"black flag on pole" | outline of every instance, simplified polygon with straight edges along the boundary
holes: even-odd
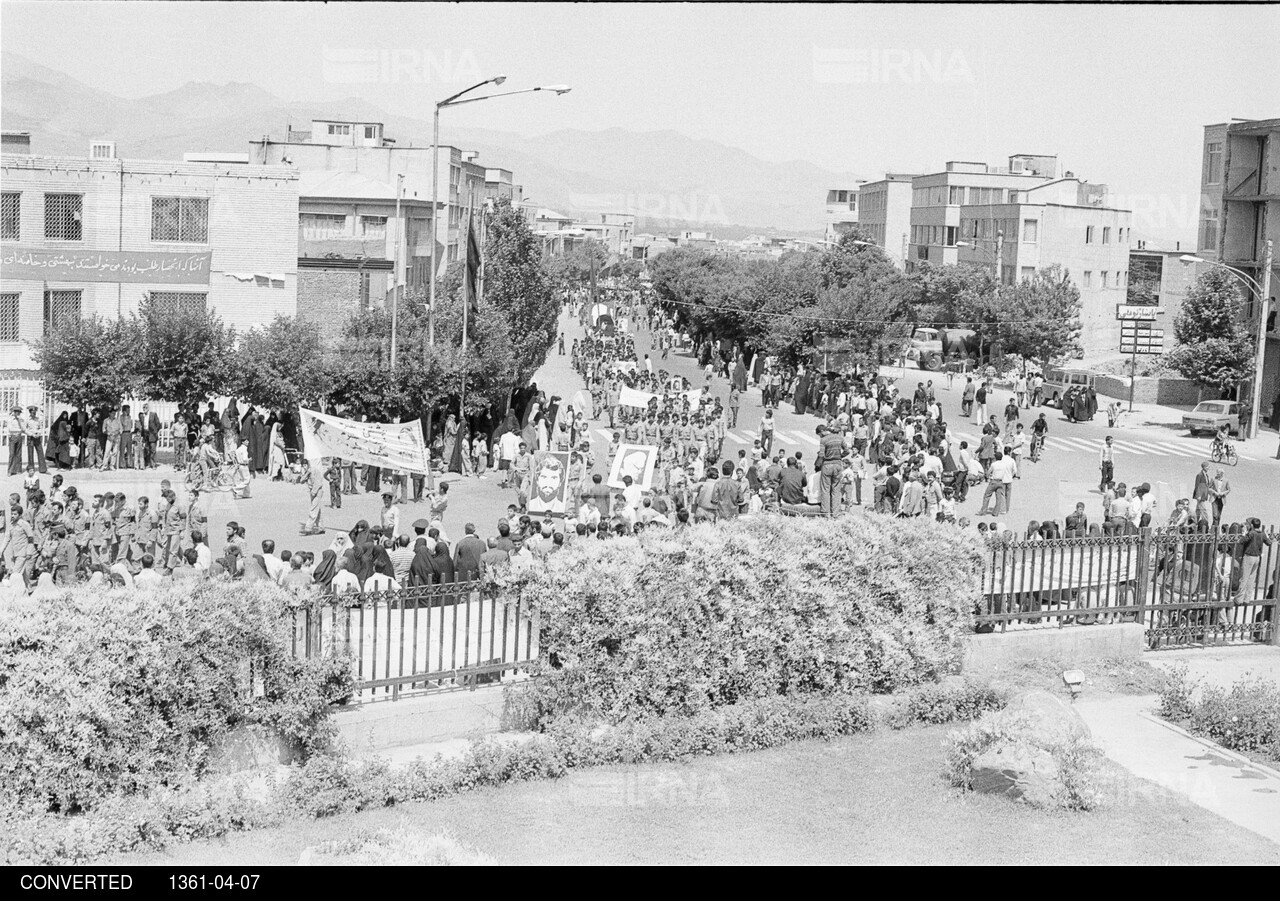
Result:
[[[475,226],[473,217],[469,215],[468,220],[466,254],[465,259],[464,278],[466,309],[466,317],[469,327],[476,320],[479,310],[479,299],[478,282],[481,265],[481,249]]]

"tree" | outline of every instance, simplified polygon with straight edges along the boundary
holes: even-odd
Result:
[[[896,356],[910,336],[915,318],[913,303],[917,296],[916,285],[887,260],[868,256],[858,265],[852,265],[849,259],[835,261],[836,265],[826,267],[834,276],[833,283],[824,288],[812,313],[830,321],[817,322],[818,346],[834,349],[847,355],[847,362],[874,366]]]
[[[589,284],[592,260],[595,261],[597,274],[602,277],[603,271],[609,260],[609,255],[604,246],[595,241],[584,241],[565,253],[550,258],[546,264],[549,281],[560,291]]]
[[[507,322],[515,364],[515,383],[525,383],[544,362],[555,339],[561,304],[553,292],[541,255],[541,245],[524,218],[506,199],[498,200],[488,215],[485,254],[484,303],[501,312]]]
[[[141,378],[143,395],[157,400],[185,402],[226,394],[236,387],[235,332],[226,326],[214,310],[176,310],[160,304],[145,294],[139,312],[133,317],[141,340],[132,355]]]
[[[61,325],[42,340],[32,344],[33,356],[54,396],[64,403],[89,408],[120,405],[124,397],[135,394],[141,386],[137,371],[136,353],[141,341],[136,321],[129,319],[106,319],[91,317]]]
[[[999,337],[1004,351],[1019,354],[1025,359],[1038,359],[1045,368],[1052,362],[1081,355],[1080,293],[1065,271],[1056,265],[1036,271],[1032,278],[1024,280],[1017,285],[1001,286],[996,293],[995,305],[1000,320]]]
[[[1174,322],[1174,329],[1179,345],[1166,355],[1167,363],[1185,377],[1225,395],[1253,376],[1256,346],[1244,325],[1240,313],[1241,297],[1239,289],[1228,273],[1219,267],[1213,267],[1199,277],[1188,293]]]
[[[327,383],[327,361],[317,322],[279,315],[269,325],[241,334],[236,351],[236,393],[256,406],[280,409],[290,409],[304,403],[315,403]]]

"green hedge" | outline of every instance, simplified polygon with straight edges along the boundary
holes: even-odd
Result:
[[[961,636],[971,631],[972,613],[980,590],[981,544],[974,534],[935,524],[857,517],[830,520],[760,517],[725,524],[601,541],[580,541],[547,559],[547,565],[499,571],[494,587],[540,613],[540,656],[545,666],[525,697],[524,722],[538,724],[568,713],[615,722],[656,715],[688,715],[743,700],[795,694],[892,691],[935,680],[957,668]]]
[[[277,587],[199,583],[126,593],[75,588],[47,598],[14,600],[0,607],[0,771],[6,806],[33,812],[76,813],[110,798],[180,786],[204,773],[217,742],[240,724],[260,724],[278,733],[303,756],[326,746],[333,727],[327,717],[329,702],[350,692],[349,667],[339,661],[299,663],[290,658],[291,625],[284,615],[286,595]]]

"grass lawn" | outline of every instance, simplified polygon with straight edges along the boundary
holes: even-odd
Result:
[[[1115,803],[1092,813],[1038,812],[995,798],[964,795],[946,786],[939,775],[947,726],[857,736],[828,743],[807,742],[765,752],[698,759],[678,764],[622,766],[578,771],[561,780],[484,790],[434,803],[419,803],[322,821],[302,821],[218,841],[174,846],[166,852],[118,857],[102,863],[245,866],[292,864],[307,846],[348,837],[356,830],[401,826],[429,834],[446,831],[463,844],[503,864],[839,864],[843,863],[922,864],[1215,864],[1227,859],[1280,865],[1280,848],[1154,785],[1113,769]]]

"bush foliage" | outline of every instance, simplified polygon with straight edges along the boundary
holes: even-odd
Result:
[[[304,755],[326,746],[330,735],[327,707],[350,691],[349,667],[327,661],[296,662],[290,657],[290,624],[283,615],[285,595],[279,588],[209,583],[167,586],[153,591],[102,592],[79,586],[49,598],[13,600],[0,609],[0,778],[6,786],[6,803],[35,812],[75,813],[111,798],[182,785],[204,773],[216,744],[238,725],[259,724],[277,732]]]
[[[1197,692],[1197,682],[1189,678],[1185,667],[1178,667],[1171,672],[1161,692],[1160,714],[1165,718],[1178,723],[1194,733],[1206,737],[1231,750],[1258,754],[1280,762],[1280,684],[1256,677],[1240,679],[1228,691],[1216,686],[1205,686]]]
[[[540,722],[568,713],[615,722],[655,715],[689,715],[744,700],[797,694],[892,691],[940,678],[957,665],[961,636],[969,630],[981,566],[980,545],[972,535],[936,525],[850,517],[836,520],[783,519],[770,517],[604,542],[582,542],[550,557],[544,567],[513,569],[495,576],[499,589],[540,614],[540,652],[546,666],[530,688],[531,717]]]

